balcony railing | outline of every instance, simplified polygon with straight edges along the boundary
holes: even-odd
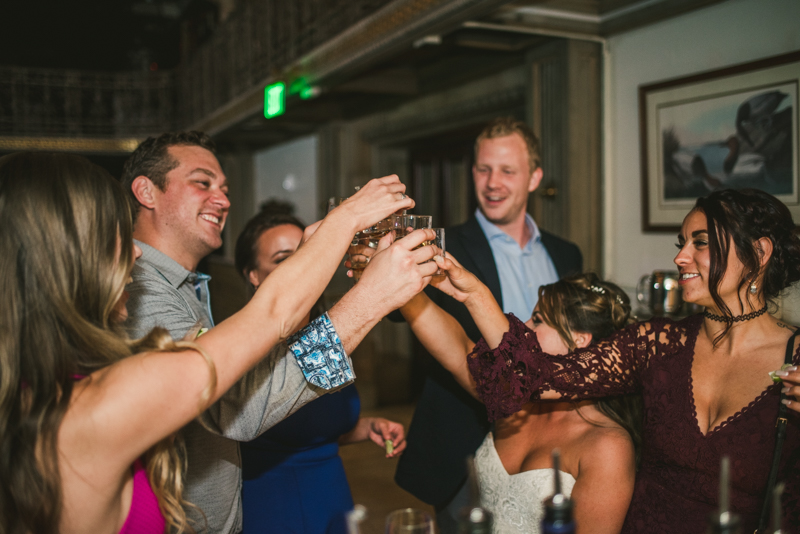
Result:
[[[171,72],[104,73],[12,67],[0,67],[0,137],[36,136],[67,137],[140,137],[171,129],[189,127],[269,77],[277,74],[312,50],[387,4],[390,0],[244,0],[236,11],[217,29],[212,38],[184,63]]]
[[[105,137],[137,137],[175,125],[175,93],[171,73],[103,73],[10,67],[0,67],[0,136]]]

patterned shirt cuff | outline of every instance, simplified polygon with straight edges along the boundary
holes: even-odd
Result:
[[[354,380],[354,375],[348,358],[327,313],[326,313],[310,323],[288,339],[288,346],[293,353],[306,379],[310,384],[327,390],[336,389]]]

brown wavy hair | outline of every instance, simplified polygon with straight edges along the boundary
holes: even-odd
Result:
[[[0,481],[0,515],[4,533],[57,533],[63,504],[57,449],[58,430],[68,407],[76,375],[89,375],[130,355],[147,350],[182,350],[199,347],[187,342],[173,343],[164,329],[156,329],[142,340],[130,341],[112,316],[126,284],[133,255],[131,205],[119,184],[105,171],[82,157],[62,154],[20,153],[0,158],[0,344]],[[143,455],[152,487],[170,527],[179,532],[190,530],[183,506],[188,505],[182,497],[185,463],[181,440],[167,437]],[[204,408],[217,381],[212,361],[200,350],[210,367],[211,378],[198,408]]]
[[[590,333],[594,343],[609,336],[614,332],[634,322],[630,315],[631,311],[630,301],[626,293],[615,284],[601,280],[595,273],[585,273],[564,278],[555,283],[543,286],[539,290],[538,307],[544,322],[556,330],[563,341],[571,351],[576,349],[572,333]],[[599,399],[596,404],[598,409],[628,432],[634,444],[637,466],[640,465],[643,417],[643,403],[641,395],[637,394],[626,395]]]

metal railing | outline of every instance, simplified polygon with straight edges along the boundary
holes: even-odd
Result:
[[[390,0],[243,0],[238,8],[216,31],[212,37],[183,64],[168,72],[107,73],[14,67],[0,67],[0,136],[137,137],[172,129],[189,127],[269,77],[277,74],[312,50],[387,4]]]
[[[175,123],[175,104],[176,100],[171,73],[105,73],[12,67],[0,67],[0,136],[105,137],[141,136],[159,130],[172,127]]]

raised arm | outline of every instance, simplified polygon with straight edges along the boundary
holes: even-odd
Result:
[[[475,388],[475,382],[467,366],[467,356],[473,349],[475,345],[457,320],[431,300],[426,294],[420,293],[399,310],[416,336],[434,358],[455,377],[459,384],[474,396],[480,399]],[[447,277],[435,279],[430,282],[441,291],[465,304],[482,333],[499,344],[504,332],[508,331],[508,321],[488,288],[471,273],[462,267],[451,254],[445,258],[436,256],[437,265],[447,271]]]
[[[327,391],[345,385],[354,379],[348,355],[383,316],[395,309],[424,288],[436,268],[434,263],[425,263],[433,253],[431,247],[414,248],[432,237],[432,232],[420,230],[392,246],[389,236],[379,243],[375,259],[365,272],[365,277],[341,298],[325,316],[317,319],[290,338],[289,346],[281,343],[203,415],[206,425],[230,439],[250,440],[302,406]],[[327,365],[323,367],[315,353],[322,354]]]
[[[420,293],[400,310],[407,323],[428,352],[447,370],[452,373],[461,386],[480,400],[475,387],[475,382],[467,365],[467,356],[473,349],[475,345],[457,320],[431,300],[426,294]],[[434,279],[431,283],[441,291],[465,304],[473,319],[490,346],[496,347],[508,329],[508,321],[488,288],[474,275],[462,267],[451,254],[444,258],[436,256],[437,265],[447,271],[447,277]]]
[[[414,201],[401,195],[406,189],[395,175],[370,181],[359,192],[328,214],[308,241],[266,278],[245,308],[200,338],[199,343],[217,358],[238,358],[241,353],[252,355],[245,364],[250,367],[279,341],[287,338],[309,311],[331,279],[356,232],[400,209],[408,209]],[[219,386],[223,392],[242,374],[240,366],[225,366],[218,370]]]
[[[198,411],[217,399],[279,342],[295,329],[327,285],[356,231],[398,210],[413,207],[413,200],[401,196],[406,187],[394,176],[371,181],[347,202],[332,212],[300,250],[285,261],[265,281],[245,308],[198,339],[197,343],[209,357],[208,362],[195,351],[161,352],[136,355],[97,372],[77,385],[70,413],[65,420],[63,445],[75,449],[91,464],[93,455],[99,467],[127,469],[134,460],[155,443],[177,430],[198,415]],[[216,384],[210,392],[206,391],[211,376],[209,363],[216,368]]]
[[[639,392],[640,376],[652,357],[667,357],[684,347],[688,339],[685,326],[662,319],[631,325],[616,332],[608,338],[590,346],[562,355],[553,355],[542,352],[535,333],[513,315],[509,315],[509,328],[496,348],[492,349],[484,339],[479,340],[468,359],[468,365],[475,381],[477,390],[488,411],[491,420],[505,417],[519,410],[525,402],[542,399],[574,399],[597,398]]]
[[[484,337],[477,342],[466,360],[469,377],[466,377],[460,360],[463,343],[453,332],[464,332],[454,328],[452,317],[441,317],[444,312],[418,295],[405,313],[417,315],[423,343],[442,365],[454,374],[462,385],[486,405],[490,420],[502,418],[514,413],[530,400],[598,398],[638,391],[638,372],[647,366],[650,357],[676,350],[686,343],[687,337],[679,325],[661,320],[633,325],[594,345],[565,355],[551,355],[543,352],[533,331],[513,315],[504,315],[488,288],[461,266],[455,258],[437,258],[438,265],[448,271],[444,280],[433,280],[431,284],[464,304]],[[453,337],[445,340],[436,339],[436,327]],[[448,344],[456,347],[448,352]]]
[[[449,314],[432,301],[425,293],[419,293],[400,310],[413,332],[430,354],[440,362],[445,369],[452,373],[461,386],[477,397],[474,383],[468,369],[466,357],[472,351],[474,344],[467,336],[462,326]]]
[[[437,258],[437,264],[448,273],[446,277],[432,280],[432,285],[465,305],[487,343],[493,348],[499,344],[503,335],[508,329],[508,320],[497,302],[488,287],[480,281],[477,277],[461,266],[457,259],[448,254],[446,258]]]
[[[380,241],[375,254],[371,259],[361,278],[330,311],[330,317],[336,328],[345,351],[350,352],[358,345],[366,334],[387,314],[403,305],[415,295],[423,290],[436,270],[436,264],[430,260],[435,252],[432,247],[419,247],[424,241],[432,239],[434,233],[430,230],[417,230],[391,245],[392,239],[391,235],[386,236]]]

